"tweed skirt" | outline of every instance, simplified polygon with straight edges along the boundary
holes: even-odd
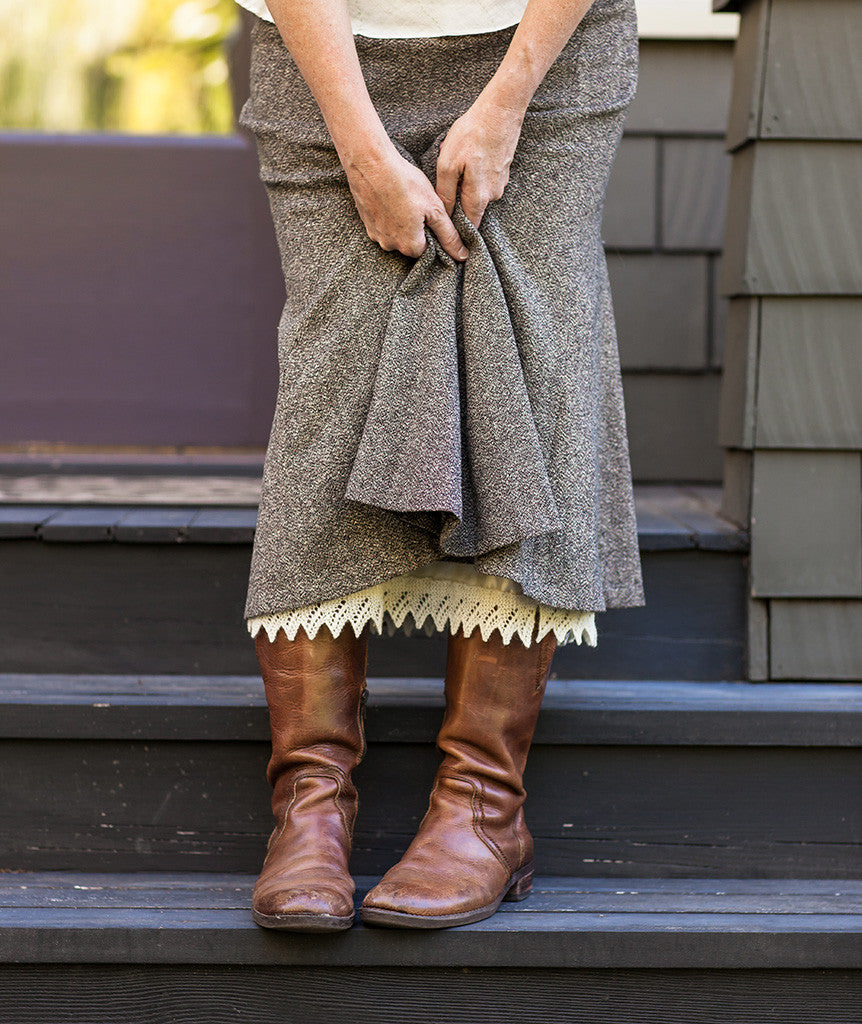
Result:
[[[279,392],[266,455],[245,611],[251,630],[408,576],[434,575],[440,563],[468,565],[475,578],[510,583],[517,596],[545,613],[545,633],[556,615],[571,622],[607,608],[643,605],[644,600],[616,334],[600,228],[607,181],[637,81],[638,57],[635,0],[596,0],[537,89],[526,115],[503,198],[490,204],[477,231],[457,204],[453,220],[470,252],[463,265],[454,263],[427,230],[428,248],[418,260],[383,250],[367,236],[319,109],[274,25],[257,18],[252,31],[251,93],[239,120],[254,136],[276,233],[288,295],[278,327]],[[354,38],[371,99],[399,152],[433,180],[439,147],[452,122],[469,107],[502,61],[515,27],[476,35],[410,39]],[[568,626],[557,637],[579,639]],[[365,620],[380,625],[380,608]]]

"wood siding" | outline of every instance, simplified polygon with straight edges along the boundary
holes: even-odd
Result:
[[[858,203],[859,184],[862,179],[862,141],[825,142],[817,140],[760,140],[748,143],[732,178],[721,288],[726,295],[829,295],[862,294],[862,204]]]
[[[720,291],[730,298],[719,409],[719,440],[726,447],[724,511],[751,529],[747,671],[750,679],[862,679],[862,650],[858,638],[862,621],[862,239],[862,211],[857,196],[862,175],[862,112],[859,105],[860,71],[854,56],[862,46],[862,18],[854,0],[752,0],[741,4],[742,22],[734,60],[734,79],[726,145],[733,158]]]

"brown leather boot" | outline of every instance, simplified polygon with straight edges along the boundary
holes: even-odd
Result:
[[[486,643],[477,628],[465,639],[462,629],[450,637],[446,673],[446,711],[437,742],[444,755],[435,780],[427,813],[401,861],[389,870],[363,901],[360,913],[364,923],[407,928],[436,928],[471,923],[491,916],[503,900],[523,900],[532,888],[533,843],[522,813],[525,796],[522,778],[556,643],[553,633],[527,647],[515,636],[506,646],[496,629]]]
[[[348,868],[358,798],[350,776],[365,750],[362,716],[366,681],[368,627],[357,638],[348,623],[336,639],[324,624],[311,640],[301,627],[292,642],[280,631],[272,643],[261,629],[255,643],[270,712],[272,752],[266,775],[273,788],[272,809],[277,823],[269,839],[263,868],[252,893],[253,920],[264,927],[301,931],[335,931],[350,927],[354,917],[354,884]]]

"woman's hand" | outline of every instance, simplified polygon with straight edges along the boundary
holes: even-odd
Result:
[[[524,117],[524,109],[519,106],[504,106],[482,93],[462,116],[455,121],[441,144],[437,167],[436,191],[450,217],[454,209],[457,193],[460,187],[462,209],[467,217],[477,228],[490,201],[500,199],[509,180],[509,171],[518,141]]]
[[[285,43],[316,100],[344,168],[360,216],[370,237],[387,250],[396,250],[416,258],[426,249],[425,224],[432,230],[447,253],[455,259],[464,260],[468,253],[444,206],[427,177],[398,153],[372,104],[359,63],[346,0],[308,0],[302,4],[291,0],[266,0],[268,8]]]
[[[359,215],[370,238],[387,251],[397,250],[410,257],[416,258],[424,252],[427,244],[424,229],[426,224],[435,235],[444,249],[453,259],[462,260],[469,254],[452,222],[443,202],[424,173],[400,155],[394,146],[387,146],[381,152],[365,147],[358,150],[355,157],[341,157]]]
[[[468,253],[450,220],[460,182],[463,212],[477,227],[489,201],[502,196],[526,108],[539,83],[593,0],[529,0],[501,65],[476,101],[452,126],[441,147],[437,173],[437,192],[419,170],[402,158],[390,141],[370,98],[359,63],[346,0],[308,0],[300,5],[292,0],[266,0],[268,8],[285,43],[318,104],[343,165],[361,217],[370,236],[387,249],[397,249],[414,258],[425,250],[424,224],[433,231],[445,250],[455,259],[464,259]]]
[[[436,189],[450,216],[453,211],[457,193],[460,187],[462,207],[468,219],[478,227],[488,203],[502,197],[525,115],[533,95],[550,67],[594,0],[529,0],[501,64],[472,106],[453,123],[441,146],[438,160]]]

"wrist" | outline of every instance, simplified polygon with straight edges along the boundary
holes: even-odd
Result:
[[[354,124],[342,132],[330,130],[340,161],[346,171],[357,170],[382,164],[391,158],[395,147],[378,118],[376,122],[359,128]]]
[[[528,53],[522,53],[518,55],[507,55],[483,91],[482,95],[485,101],[500,109],[517,117],[522,120],[541,78]]]

